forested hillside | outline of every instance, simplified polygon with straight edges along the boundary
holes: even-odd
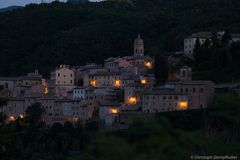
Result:
[[[26,7],[8,12],[0,13],[0,76],[14,76],[24,74],[37,68],[43,73],[46,74],[57,65],[61,63],[66,63],[72,65],[83,65],[87,62],[100,62],[107,57],[112,56],[119,56],[132,54],[132,43],[137,34],[140,32],[145,41],[146,49],[146,54],[162,54],[166,52],[181,50],[183,46],[183,38],[194,32],[201,31],[213,31],[229,29],[232,32],[239,32],[240,28],[240,0],[141,0],[129,0],[127,1],[112,1],[97,3],[69,4],[59,3],[36,5],[30,5]]]

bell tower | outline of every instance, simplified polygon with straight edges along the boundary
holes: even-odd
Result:
[[[144,43],[143,38],[142,40],[139,33],[138,36],[134,41],[134,56],[144,56]]]

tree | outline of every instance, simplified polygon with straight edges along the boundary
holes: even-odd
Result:
[[[156,85],[160,85],[165,83],[167,81],[168,77],[168,63],[165,57],[163,56],[158,55],[160,54],[156,54],[155,57],[154,68],[154,72],[156,80]]]
[[[206,39],[203,45],[204,48],[210,48],[211,44],[211,41],[208,39]]]
[[[80,3],[86,3],[90,1],[87,0],[68,0],[67,3],[77,4]]]
[[[219,44],[218,36],[216,31],[214,31],[211,33],[211,37],[212,45],[213,47],[217,47]]]
[[[235,67],[239,68],[240,66],[240,42],[235,42],[233,43],[232,44],[230,50],[230,54],[232,55],[233,59],[233,60]]]
[[[42,109],[41,103],[35,103],[33,104],[27,108],[26,113],[26,122],[30,124],[31,126],[35,126],[38,125],[41,120],[42,116],[45,111],[43,107]]]
[[[63,130],[68,133],[71,134],[73,133],[73,128],[74,130],[73,125],[71,122],[67,121],[68,122],[65,122],[63,126]]]
[[[52,125],[51,130],[54,135],[58,133],[63,131],[63,125],[60,123],[57,122]]]
[[[229,42],[232,38],[230,32],[227,30],[226,30],[222,37],[221,41],[224,46],[226,46],[230,43]]]
[[[7,101],[8,101],[6,98],[0,97],[0,107],[2,107],[6,105],[7,105]],[[0,90],[1,92],[4,88],[1,84],[0,86]]]
[[[0,107],[2,107],[6,105],[7,105],[8,99],[1,97],[0,98]]]

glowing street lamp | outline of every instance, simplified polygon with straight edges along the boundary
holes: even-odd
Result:
[[[142,85],[146,85],[147,84],[147,80],[145,79],[141,79],[140,81]]]
[[[15,121],[15,117],[13,116],[9,116],[9,121]]]
[[[184,110],[188,109],[188,101],[179,101],[178,104],[180,110]]]
[[[115,80],[114,82],[114,86],[118,88],[121,86],[121,80]]]
[[[90,84],[92,87],[96,87],[96,86],[97,81],[96,80],[92,80],[91,79]]]
[[[131,104],[136,104],[137,102],[137,98],[135,97],[129,97],[128,101],[130,105]]]
[[[153,65],[152,67],[152,62],[151,61],[147,61],[146,60],[145,65],[148,69],[152,69]]]
[[[25,118],[24,117],[24,115],[20,114],[19,117],[21,119]]]
[[[110,108],[110,113],[113,114],[118,114],[119,112],[119,110],[117,109],[112,108],[111,110]]]
[[[46,85],[44,88],[44,94],[48,94],[49,90],[48,92],[48,87]]]

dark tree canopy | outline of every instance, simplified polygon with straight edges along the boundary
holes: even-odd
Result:
[[[83,65],[87,62],[102,62],[106,57],[132,55],[132,46],[133,40],[139,32],[144,39],[147,54],[160,54],[166,51],[172,52],[183,49],[183,39],[193,33],[201,31],[219,31],[227,28],[232,32],[239,32],[240,4],[240,0],[147,0],[127,0],[121,1],[109,1],[98,3],[88,3],[70,4],[58,3],[35,5],[29,5],[23,8],[8,12],[0,13],[0,76],[15,76],[25,74],[37,68],[47,76],[53,68],[62,63],[66,63],[72,65]]]
[[[156,85],[160,85],[165,83],[167,81],[168,77],[168,63],[165,57],[164,56],[160,56],[158,53],[156,56],[155,54],[154,65],[154,72],[156,79]]]
[[[35,103],[33,104],[27,108],[26,113],[26,121],[32,126],[38,125],[41,121],[43,119],[41,119],[44,112],[45,112],[44,108],[42,108],[41,103]]]

